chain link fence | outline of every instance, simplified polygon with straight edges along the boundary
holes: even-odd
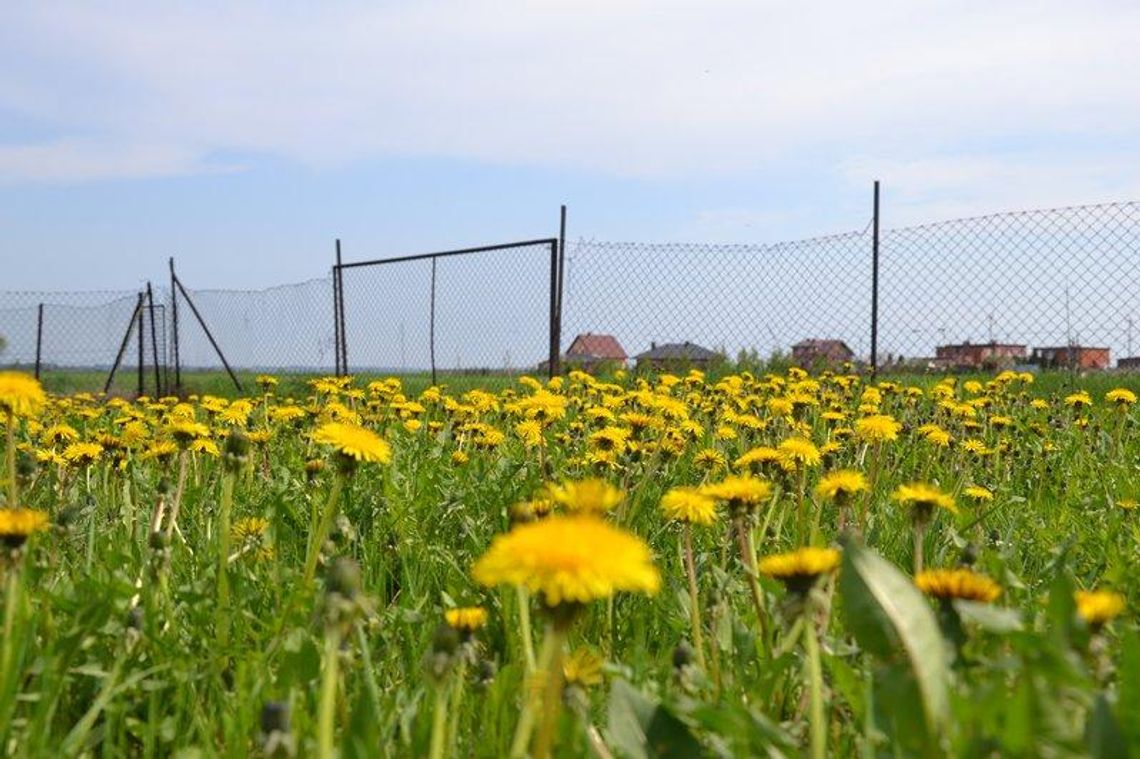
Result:
[[[84,376],[83,389],[98,389],[119,357],[118,388],[137,379],[139,363],[156,386],[175,370],[217,372],[228,362],[235,372],[330,373],[339,369],[372,374],[545,372],[555,342],[563,367],[644,363],[658,366],[783,356],[800,364],[871,361],[872,351],[873,234],[868,230],[786,243],[755,245],[618,243],[583,239],[558,248],[554,239],[342,265],[328,277],[257,291],[185,289],[173,303],[170,288],[154,288],[154,319],[144,298],[143,342],[139,345],[138,292],[34,293],[0,292],[1,366],[34,367]],[[1132,357],[1135,320],[1140,314],[1140,203],[1128,202],[984,216],[881,231],[879,238],[878,362],[880,369],[930,370],[1038,364],[1098,369]]]

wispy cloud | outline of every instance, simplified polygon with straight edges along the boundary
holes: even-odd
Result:
[[[723,175],[780,166],[792,155],[831,164],[839,175],[874,171],[889,181],[950,181],[958,171],[961,186],[984,179],[1001,142],[1028,133],[1040,141],[1132,141],[1140,126],[1140,78],[1124,74],[1140,67],[1134,32],[1140,25],[1140,6],[1130,2],[933,2],[836,3],[810,14],[800,4],[752,0],[583,2],[578,0],[428,2],[403,4],[235,5],[221,2],[168,7],[136,2],[121,6],[10,4],[0,12],[0,108],[63,135],[59,143],[10,143],[0,150],[0,177],[63,181],[200,172],[215,153],[258,153],[318,166],[386,156],[440,156],[506,164],[566,168],[614,175],[677,178]],[[1102,160],[1072,145],[1053,159],[1099,170]],[[982,152],[976,163],[922,157],[951,155],[964,145]],[[1028,167],[1012,179],[1020,187],[1037,185]]]

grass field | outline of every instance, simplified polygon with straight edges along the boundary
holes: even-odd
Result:
[[[4,635],[0,649],[0,739],[7,753],[28,756],[828,756],[1121,755],[1140,748],[1140,663],[1135,566],[1140,556],[1140,440],[1133,375],[924,377],[809,376],[795,370],[778,374],[570,376],[553,381],[451,376],[442,390],[420,377],[401,380],[283,377],[236,395],[223,373],[186,376],[194,400],[135,401],[40,394],[34,382],[0,372],[0,417],[8,421],[2,510]],[[46,388],[66,393],[90,378],[47,375]]]

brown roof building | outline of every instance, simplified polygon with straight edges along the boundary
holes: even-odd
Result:
[[[1082,369],[1098,370],[1108,368],[1110,364],[1110,349],[1106,347],[1075,346],[1046,347],[1034,348],[1030,361],[1043,367],[1062,368],[1072,367]]]
[[[578,365],[602,362],[624,363],[627,359],[628,355],[615,337],[611,335],[603,334],[586,333],[576,336],[566,351],[564,359],[568,362]]]
[[[634,357],[639,369],[647,367],[658,370],[676,370],[686,368],[693,368],[704,369],[710,365],[726,359],[724,355],[687,341],[683,343],[651,344],[651,349]]]
[[[956,368],[978,368],[1017,363],[1026,360],[1028,347],[1023,344],[1005,344],[992,341],[987,343],[974,344],[969,342],[958,344],[936,346],[936,362],[941,365]]]
[[[811,366],[817,364],[838,364],[854,360],[855,354],[844,341],[832,339],[806,339],[792,346],[792,357],[794,361],[802,366]]]

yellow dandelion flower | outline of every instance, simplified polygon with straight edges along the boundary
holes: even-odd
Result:
[[[1116,505],[1120,508],[1127,511],[1133,511],[1140,507],[1140,502],[1133,498],[1123,498],[1116,501]]]
[[[680,487],[669,490],[662,498],[660,506],[668,519],[694,524],[707,525],[712,524],[716,517],[716,503],[714,499],[696,488]]]
[[[556,485],[552,484],[547,487],[548,497],[553,501],[574,512],[601,513],[615,508],[624,498],[624,492],[602,479],[592,478],[579,481],[569,481]]]
[[[868,443],[882,443],[896,440],[902,425],[889,415],[875,414],[856,419],[854,427],[856,437]]]
[[[838,550],[829,548],[805,547],[794,551],[767,556],[758,563],[758,569],[762,574],[782,581],[792,591],[803,592],[809,589],[820,576],[831,573],[838,568],[841,556]]]
[[[391,448],[388,443],[371,431],[362,427],[345,423],[331,422],[320,426],[313,434],[313,441],[330,446],[341,455],[355,461],[385,464],[390,463],[392,456]]]
[[[521,440],[524,446],[528,448],[532,448],[542,446],[545,442],[542,425],[534,419],[528,419],[515,425],[515,433]]]
[[[943,600],[959,599],[989,603],[997,599],[1001,593],[1001,587],[989,578],[965,568],[937,569],[921,572],[915,579],[915,584],[924,594]]]
[[[1137,395],[1133,392],[1125,388],[1117,388],[1107,392],[1105,396],[1106,401],[1110,402],[1119,408],[1127,408],[1137,402]]]
[[[994,497],[993,492],[983,486],[972,485],[964,488],[963,493],[970,498],[976,501],[992,501]]]
[[[818,448],[808,439],[801,437],[793,437],[780,442],[777,448],[782,460],[789,469],[799,469],[817,466],[821,463],[822,457]]]
[[[782,465],[783,457],[780,451],[773,447],[767,446],[758,446],[747,451],[733,462],[734,468],[741,470],[747,469],[756,471],[764,467],[773,465],[778,466]]]
[[[0,510],[0,541],[9,548],[18,548],[34,533],[47,530],[49,525],[47,513],[39,510],[13,507]]]
[[[545,604],[552,607],[565,603],[584,603],[609,597],[619,591],[639,592],[653,595],[660,589],[660,578],[648,547],[640,538],[588,515],[556,516],[517,526],[511,532],[496,537],[488,550],[474,565],[472,575],[478,583],[487,587],[505,584],[524,587],[541,596]]]
[[[625,449],[631,433],[629,429],[610,425],[605,427],[590,434],[587,439],[587,444],[590,450],[603,452],[619,454]]]
[[[956,514],[958,510],[953,497],[943,492],[935,486],[924,483],[912,483],[899,486],[892,495],[892,499],[929,513],[936,508],[941,508]]]
[[[1125,609],[1125,599],[1121,594],[1106,590],[1090,591],[1079,590],[1075,594],[1075,599],[1078,615],[1090,626],[1098,627],[1117,617]]]
[[[269,524],[265,518],[259,517],[247,517],[238,520],[231,528],[231,540],[235,543],[240,545],[247,542],[258,541],[267,529]]]
[[[164,461],[168,460],[178,452],[178,447],[172,441],[157,441],[146,448],[140,457],[143,460],[152,460]]]
[[[1065,396],[1064,403],[1069,406],[1075,408],[1087,407],[1091,406],[1093,402],[1090,395],[1085,391],[1081,391]]]
[[[584,688],[589,688],[601,684],[603,680],[603,670],[604,661],[601,656],[587,648],[582,647],[574,650],[565,660],[563,664],[563,675],[567,685],[574,685]]]
[[[2,371],[0,375],[0,409],[13,417],[32,417],[37,415],[46,402],[46,396],[38,380],[31,376],[20,372]]]
[[[75,441],[79,439],[79,434],[72,426],[65,424],[55,424],[41,431],[39,436],[41,441],[44,445],[56,445],[62,443]]]
[[[816,487],[815,492],[818,498],[838,500],[849,498],[857,493],[868,490],[868,483],[865,477],[861,472],[853,470],[837,470],[826,474],[822,477]]]
[[[62,454],[63,457],[70,465],[78,467],[88,466],[98,460],[103,452],[103,447],[97,443],[89,442],[77,442],[69,445],[65,448]]]
[[[450,627],[462,633],[470,634],[485,626],[488,616],[487,611],[482,607],[465,607],[450,609],[445,612],[445,620]]]
[[[771,484],[765,480],[747,475],[743,476],[729,476],[720,482],[707,484],[699,488],[702,493],[716,500],[728,502],[733,508],[752,507],[771,496],[772,488]]]

